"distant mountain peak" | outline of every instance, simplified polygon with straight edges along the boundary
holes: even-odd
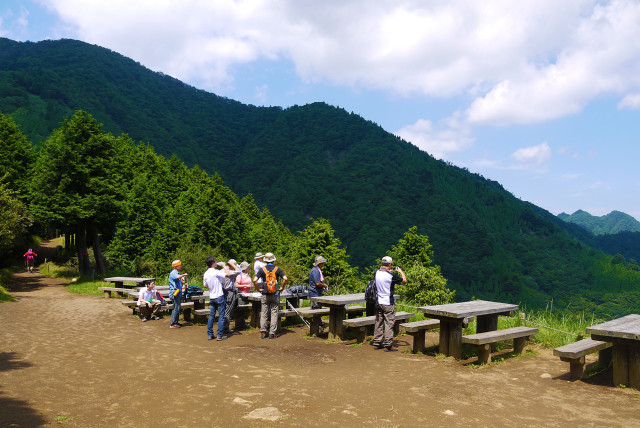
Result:
[[[579,209],[569,216],[564,213],[559,214],[558,217],[565,221],[578,225],[596,235],[615,234],[623,232],[640,232],[640,222],[633,217],[623,212],[615,210],[603,216],[594,216],[587,212]]]

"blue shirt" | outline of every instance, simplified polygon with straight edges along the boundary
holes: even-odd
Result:
[[[169,275],[169,293],[171,298],[173,298],[173,294],[177,288],[180,291],[177,297],[181,297],[182,284],[180,279],[178,279],[179,274],[178,270],[174,269],[173,269]]]
[[[314,266],[311,270],[309,276],[308,288],[309,296],[313,297],[322,296],[324,288],[320,286],[319,288],[315,283],[322,282],[321,277],[321,272],[319,266]]]

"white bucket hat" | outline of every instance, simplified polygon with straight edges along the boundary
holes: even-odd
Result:
[[[322,256],[316,256],[313,265],[316,266],[322,263],[326,263],[328,261]]]
[[[276,261],[276,257],[271,253],[266,253],[264,256],[264,261],[267,262],[272,262]]]

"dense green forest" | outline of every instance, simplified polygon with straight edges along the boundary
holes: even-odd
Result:
[[[162,74],[153,72],[110,50],[71,40],[20,43],[0,38],[0,110],[9,115],[37,148],[47,139],[55,139],[64,118],[81,109],[95,117],[116,140],[144,141],[130,147],[153,147],[154,156],[169,157],[171,176],[203,177],[226,188],[229,194],[250,195],[237,200],[240,205],[249,197],[253,211],[264,212],[256,207],[267,206],[270,220],[282,231],[304,231],[323,218],[350,257],[351,265],[363,270],[389,251],[407,231],[430,238],[434,262],[459,300],[481,297],[544,307],[550,300],[579,310],[592,309],[607,316],[640,310],[640,275],[634,260],[607,255],[590,246],[590,233],[508,193],[500,184],[436,159],[355,114],[321,103],[286,108],[249,106],[202,91]],[[223,222],[225,231],[247,230],[232,211],[214,220],[197,220],[197,215],[184,224],[179,217],[198,211],[199,199],[190,181],[174,188],[181,208],[171,222],[185,227],[155,233],[153,239],[125,245],[118,242],[161,221],[153,213],[168,215],[167,193],[158,192],[155,183],[145,179],[126,188],[144,201],[122,209],[126,219],[100,219],[114,224],[113,235],[100,231],[108,245],[105,254],[113,263],[139,270],[180,249],[166,247],[171,236],[205,236],[209,245],[217,248],[211,226]],[[260,237],[249,234],[240,244],[220,244],[220,252],[265,250]],[[127,162],[118,173],[129,173],[146,165]],[[154,252],[136,261],[134,249]],[[94,236],[92,224],[86,224],[87,236]]]
[[[579,210],[570,215],[563,212],[557,216],[565,221],[578,225],[597,236],[607,234],[616,234],[622,232],[640,232],[640,222],[628,214],[618,211],[613,211],[607,215],[599,216],[594,216],[582,210]]]

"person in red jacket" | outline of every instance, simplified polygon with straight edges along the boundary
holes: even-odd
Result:
[[[35,257],[38,255],[30,248],[24,255],[26,262],[26,267],[27,265],[28,272],[32,273],[33,265],[34,267]]]

